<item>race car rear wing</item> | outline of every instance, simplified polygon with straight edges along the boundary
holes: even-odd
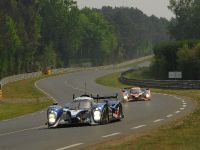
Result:
[[[130,90],[134,87],[126,87],[122,89],[122,92],[124,92],[128,90]],[[143,90],[147,90],[148,92],[149,88],[140,88]]]
[[[96,98],[95,96],[92,96],[93,99],[109,99],[118,98],[118,94],[116,92],[116,95],[112,96],[101,96],[101,97],[97,94]]]
[[[97,100],[97,102],[100,100],[106,100],[104,101],[113,100],[118,100],[118,95],[116,92],[116,95],[112,96],[99,96],[99,94],[96,95],[98,96],[94,96],[91,94],[92,95],[84,94],[79,97],[89,97],[95,99],[93,100]],[[73,96],[73,100],[76,98],[74,93]]]
[[[91,95],[85,94],[84,94],[79,97],[91,97]],[[76,97],[74,93],[73,95],[73,99],[77,98]]]
[[[116,92],[116,95],[112,96],[99,96],[98,93],[96,97],[91,95],[91,96],[95,101],[96,99],[98,103],[99,100],[103,100],[107,101],[112,100],[116,100],[117,102],[118,98],[118,94]]]

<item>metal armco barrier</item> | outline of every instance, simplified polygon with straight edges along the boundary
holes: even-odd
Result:
[[[3,86],[9,83],[21,80],[32,78],[41,77],[42,73],[41,71],[37,71],[39,72],[28,73],[20,74],[7,77],[4,78],[0,80],[0,101],[3,97]],[[61,68],[59,69],[55,69],[51,70],[51,74],[58,74],[67,72],[71,72],[81,70],[80,68]]]
[[[133,86],[148,87],[160,88],[177,89],[200,89],[200,80],[156,80],[140,79],[131,79],[126,77],[125,75],[130,72],[136,70],[130,70],[123,72],[118,80],[122,83]]]

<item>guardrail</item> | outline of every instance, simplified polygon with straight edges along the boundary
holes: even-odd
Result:
[[[160,88],[177,89],[200,89],[200,80],[156,80],[140,79],[131,79],[126,77],[126,74],[137,70],[132,70],[134,69],[126,71],[120,74],[122,75],[119,77],[119,81],[122,83],[133,86],[148,87]]]
[[[151,56],[147,56],[143,57],[133,60],[127,62],[119,63],[121,64],[110,65],[94,67],[88,67],[72,68],[64,68],[54,69],[52,70],[52,74],[59,74],[69,72],[84,70],[93,69],[102,69],[117,68],[121,67],[125,65],[127,65],[140,61],[148,59],[153,57],[153,55],[149,55]],[[6,77],[0,80],[0,90],[2,91],[4,85],[8,84],[9,83],[17,81],[26,79],[31,78],[40,77],[42,75],[42,71],[37,71],[39,72],[27,73],[21,74],[9,76],[10,77]]]
[[[42,74],[42,72],[40,71],[37,72],[29,73],[20,74],[7,77],[6,77],[1,80],[0,81],[0,89],[2,89],[4,85],[9,83],[17,81],[26,79],[31,78],[40,77]],[[52,74],[58,74],[72,71],[79,70],[79,68],[63,68],[59,69],[54,69],[52,70]]]

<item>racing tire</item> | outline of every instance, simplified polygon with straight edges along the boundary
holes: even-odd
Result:
[[[125,100],[124,98],[122,102],[125,103],[129,102],[129,99]]]
[[[119,117],[119,121],[120,120],[123,118],[124,118],[122,107],[121,103],[118,107],[119,111],[119,115],[118,113]]]
[[[104,108],[102,112],[101,119],[100,123],[101,125],[109,123],[109,118],[108,109]]]
[[[50,129],[51,129],[51,127],[49,123],[47,123],[47,128]]]

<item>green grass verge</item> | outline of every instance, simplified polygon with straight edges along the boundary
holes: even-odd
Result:
[[[120,76],[120,73],[118,72],[114,73],[113,73],[107,76],[103,76],[99,78],[96,79],[96,83],[106,86],[117,87],[121,88],[125,86],[125,85],[119,82],[117,78]]]
[[[102,149],[107,150],[147,150],[151,149],[156,150],[198,150],[200,149],[200,112],[200,90],[174,90],[154,89],[150,89],[154,92],[165,93],[177,95],[185,97],[192,99],[197,102],[197,109],[186,117],[182,119],[175,122],[164,125],[150,132],[146,133],[142,135],[132,135],[111,141],[99,144],[92,147],[86,149],[93,149],[98,150]],[[120,74],[121,73],[116,73],[97,79],[97,83],[108,86],[122,88],[127,86],[120,83],[117,80]]]
[[[3,87],[3,98],[4,99],[0,100],[0,120],[8,119],[12,118],[29,113],[31,113],[42,109],[47,107],[48,106],[53,102],[49,99],[34,86],[34,83],[41,78],[32,78],[34,79],[30,79],[18,81],[11,83],[8,84]]]
[[[125,76],[126,77],[132,79],[130,78],[141,79],[153,79],[151,76],[151,75],[148,69],[146,68],[144,68],[140,70],[127,73]]]

